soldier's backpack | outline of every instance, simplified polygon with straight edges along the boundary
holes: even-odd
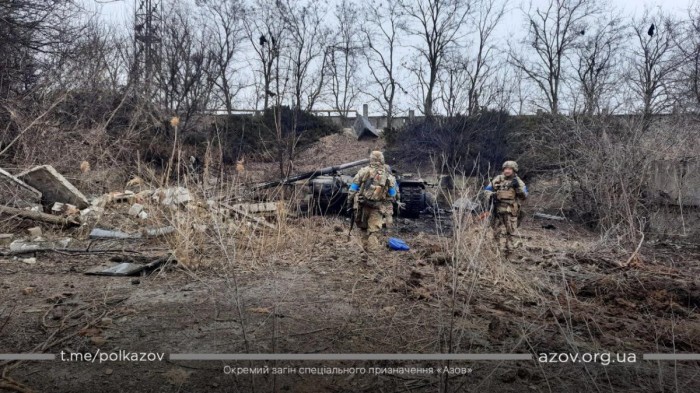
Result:
[[[385,169],[379,168],[371,167],[365,176],[361,187],[360,194],[365,201],[374,202],[382,202],[386,200],[390,181],[389,180],[389,175]]]

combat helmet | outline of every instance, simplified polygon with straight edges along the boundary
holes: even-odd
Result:
[[[513,169],[516,173],[518,170],[518,165],[516,161],[508,160],[510,161],[505,161],[502,166],[502,169],[509,168]]]
[[[383,153],[380,151],[372,151],[370,155],[370,164],[383,165],[384,165],[385,161]]]

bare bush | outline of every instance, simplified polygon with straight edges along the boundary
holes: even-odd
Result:
[[[494,111],[485,111],[472,116],[458,116],[447,119],[431,119],[410,124],[401,131],[389,135],[388,146],[392,158],[406,165],[422,167],[429,163],[430,157],[439,158],[438,166],[443,169],[448,168],[455,168],[463,173],[484,173],[490,168],[499,167],[505,159],[517,155],[518,146],[516,135],[521,123],[504,112]]]
[[[557,164],[570,188],[573,203],[569,213],[625,246],[636,245],[647,227],[649,214],[652,207],[648,183],[654,161],[671,157],[671,153],[685,145],[692,139],[692,130],[677,131],[679,123],[671,118],[657,120],[649,129],[639,117],[624,118],[608,116],[591,118],[546,117],[541,119],[537,133],[529,138],[530,154]]]

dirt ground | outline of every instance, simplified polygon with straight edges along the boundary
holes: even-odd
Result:
[[[399,219],[397,233],[415,248],[406,253],[384,251],[368,257],[358,250],[356,237],[348,238],[344,219],[311,217],[296,223],[304,233],[322,233],[317,242],[302,242],[294,238],[274,239],[285,244],[264,255],[238,255],[240,267],[213,262],[211,268],[194,271],[171,268],[141,278],[85,276],[83,270],[109,259],[110,255],[80,255],[38,254],[36,265],[12,259],[1,259],[0,353],[23,353],[41,347],[48,353],[132,351],[169,353],[444,353],[447,347],[458,353],[614,352],[638,354],[636,364],[545,364],[532,361],[454,362],[449,366],[471,367],[471,374],[451,377],[447,382],[439,376],[397,375],[318,376],[226,375],[223,366],[251,366],[249,362],[211,361],[110,362],[101,364],[54,361],[5,364],[6,376],[36,391],[57,392],[103,391],[107,392],[256,391],[437,391],[447,383],[449,391],[590,391],[593,385],[600,391],[697,391],[700,386],[698,362],[657,362],[641,360],[641,353],[674,352],[697,353],[700,334],[697,311],[700,299],[697,283],[700,250],[660,244],[643,249],[643,262],[621,269],[615,263],[629,257],[585,249],[596,237],[568,223],[554,229],[541,229],[541,222],[527,219],[522,228],[526,246],[514,261],[498,261],[498,272],[454,270],[442,251],[440,230],[421,234],[414,231],[416,224],[439,229],[431,216],[418,222]],[[440,367],[443,362],[289,362],[275,366],[397,367],[401,366]],[[155,249],[159,244],[122,243],[124,250]],[[252,366],[274,366],[272,362],[253,362]]]
[[[48,252],[0,257],[0,353],[57,353],[57,361],[0,361],[0,390],[47,392],[448,392],[460,391],[549,392],[693,392],[700,391],[700,361],[643,361],[644,353],[697,353],[700,345],[699,295],[700,246],[648,238],[636,254],[622,249],[614,242],[569,221],[544,221],[533,218],[534,211],[557,213],[561,208],[550,183],[531,184],[532,197],[525,206],[527,213],[519,231],[524,245],[508,260],[494,250],[489,224],[472,217],[422,215],[418,220],[400,218],[386,236],[398,236],[410,245],[411,251],[398,252],[385,249],[369,255],[360,249],[357,229],[349,237],[347,217],[286,217],[272,230],[237,221],[224,223],[236,230],[227,233],[210,226],[205,234],[178,233],[172,237],[144,240],[88,240],[85,228],[63,232],[44,226],[46,238],[75,237],[70,249],[90,252]],[[274,353],[313,354],[346,353],[390,354],[395,353],[508,353],[533,354],[533,361],[210,361],[169,359],[170,354],[193,354]],[[330,375],[297,374],[231,374],[228,368],[263,367],[393,368],[405,367],[468,370],[467,375],[430,373],[377,373]],[[169,264],[141,277],[109,277],[84,275],[87,270],[115,260],[149,261],[182,247],[196,264]],[[74,354],[116,353],[120,351],[161,353],[165,357],[158,361],[62,361]],[[537,361],[539,353],[611,353],[611,363],[578,361],[547,363]],[[128,204],[104,217],[101,225],[116,229],[134,229],[139,225],[120,227]],[[308,150],[305,161],[314,157],[325,166],[358,159],[359,150],[345,157],[324,157]],[[33,223],[19,223],[17,231]]]

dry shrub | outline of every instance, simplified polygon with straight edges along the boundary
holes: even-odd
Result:
[[[408,124],[403,129],[390,132],[386,137],[388,149],[388,155],[398,166],[408,168],[420,168],[430,163],[431,157],[439,157],[438,167],[447,170],[454,167],[461,173],[486,173],[490,167],[500,167],[503,161],[516,156],[519,146],[515,136],[524,125],[519,119],[509,116],[506,112],[486,110],[471,116],[458,116],[450,118],[434,118]]]
[[[458,174],[453,170],[451,175],[459,186],[443,197],[449,201],[457,195],[476,203],[474,211],[456,211],[452,218],[452,233],[440,235],[441,245],[444,251],[449,256],[452,281],[455,288],[463,287],[470,293],[476,283],[483,281],[496,285],[523,298],[533,298],[538,296],[537,286],[531,281],[517,265],[507,262],[504,255],[498,250],[488,213],[488,207],[483,194],[481,185],[485,180],[475,181]]]
[[[577,118],[551,116],[542,118],[537,133],[529,137],[529,158],[539,157],[556,163],[566,182],[570,182],[573,204],[568,213],[572,216],[614,239],[622,245],[629,247],[637,244],[648,223],[648,217],[653,205],[648,203],[649,191],[648,186],[652,165],[655,160],[668,158],[671,153],[681,146],[688,146],[692,133],[678,128],[681,117],[660,118],[650,127],[644,127],[642,123],[633,117],[613,117]]]

